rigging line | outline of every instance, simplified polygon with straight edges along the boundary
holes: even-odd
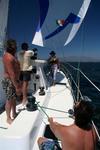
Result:
[[[99,140],[100,143],[100,136],[96,127],[93,121],[92,122],[92,123],[96,133]]]
[[[63,113],[70,113],[68,111],[64,111],[60,110],[47,107],[41,106],[41,108],[51,110]]]
[[[92,85],[100,92],[100,89],[88,78],[79,68],[79,70],[81,73]],[[69,65],[70,64],[66,63],[74,69],[77,70],[77,68],[76,68],[71,65]]]
[[[66,62],[67,66],[68,65],[75,70],[77,70],[77,68],[73,66],[69,63]]]
[[[81,70],[78,70],[82,73],[80,74],[84,74],[82,75],[94,86],[100,93],[100,89],[88,78]]]
[[[78,69],[77,74],[77,78],[76,76],[77,84],[77,100],[76,98],[77,102],[79,100],[79,96],[80,84],[80,73]],[[80,68],[80,61],[78,64],[78,68]]]
[[[37,101],[37,105],[40,109],[41,107],[41,109],[47,117],[48,118],[49,118],[48,114],[44,111],[44,109],[40,106],[38,102]]]
[[[100,89],[98,89],[98,87],[95,86],[90,79],[87,78],[87,76],[80,69],[78,69],[84,75],[86,79],[89,80],[90,83],[95,86],[95,88],[97,88],[97,89],[100,90]],[[92,124],[93,124],[95,130],[97,135],[100,142],[100,137],[96,127],[93,121],[92,121]],[[77,68],[76,68],[69,64],[67,64],[76,70],[77,70]],[[77,86],[76,83],[74,83]],[[70,76],[73,77],[71,75]],[[69,74],[71,74],[69,73]],[[68,71],[69,72],[69,71]],[[74,80],[73,80],[74,81]],[[83,97],[83,96],[82,97]]]
[[[68,78],[68,81],[71,88],[71,83],[70,81],[73,81],[73,82],[75,85],[77,89],[77,85],[74,80],[69,70],[67,69],[66,68],[62,63],[61,65],[61,69],[64,74],[65,74],[66,78]],[[72,94],[73,96],[75,102],[76,100],[75,95],[73,93],[72,87],[71,89]],[[82,98],[81,90],[80,93],[80,94]],[[70,80],[69,79],[69,75],[70,77],[71,80]]]
[[[81,35],[80,41],[81,45],[80,46],[80,56],[82,56],[82,54],[84,47],[84,36],[85,24],[83,22],[81,33],[80,37]],[[79,100],[79,96],[80,82],[80,72],[79,72],[81,60],[79,59],[78,65],[77,69],[78,67],[77,74],[77,83],[78,87],[77,92],[77,100]]]
[[[68,75],[70,75],[71,79],[75,85],[76,87],[77,88],[78,88],[77,84],[71,74],[70,71],[65,68],[63,64],[62,65],[63,67],[66,72],[68,72]],[[79,92],[82,99],[83,98],[82,94],[79,88]]]

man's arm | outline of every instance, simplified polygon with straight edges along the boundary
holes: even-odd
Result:
[[[49,118],[48,120],[50,124],[50,127],[52,131],[55,135],[56,137],[60,139],[61,135],[60,131],[61,133],[61,129],[62,125],[58,123],[53,121],[53,118]]]

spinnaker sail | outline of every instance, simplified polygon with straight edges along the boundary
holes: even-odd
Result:
[[[64,46],[68,44],[75,36],[85,16],[90,4],[91,0],[79,0],[75,1],[71,0],[64,0],[60,1],[56,0],[46,0],[45,10],[44,12],[44,7],[41,7],[44,5],[41,5],[41,0],[39,0],[40,10],[40,15],[38,22],[38,26],[34,37],[33,38],[32,44],[36,45],[41,46],[51,47],[52,49],[52,44],[50,43],[54,43],[55,45],[59,45],[58,43],[60,42],[60,46]],[[59,26],[57,26],[56,20],[61,20],[59,19],[64,20],[63,25]],[[45,14],[43,17],[41,14],[42,14],[45,13]],[[41,22],[42,20],[42,24]],[[45,2],[44,3],[45,5]],[[44,17],[45,15],[45,18]]]
[[[79,28],[85,16],[91,1],[92,0],[84,0],[84,1],[81,8],[80,9],[80,10],[78,14],[79,17],[81,18],[79,23],[74,25],[71,30],[69,35],[64,45],[66,45],[73,39]]]

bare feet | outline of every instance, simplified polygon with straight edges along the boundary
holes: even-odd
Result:
[[[52,86],[55,86],[55,81],[53,81],[52,84]]]
[[[8,125],[9,123],[10,125],[13,121],[13,119],[9,118],[7,120]]]
[[[22,105],[24,105],[22,106],[27,105],[28,101],[27,98],[26,100],[22,100]]]
[[[12,118],[15,119],[18,115],[18,113],[14,113],[16,114],[12,115]]]

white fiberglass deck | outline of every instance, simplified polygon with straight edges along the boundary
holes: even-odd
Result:
[[[56,119],[54,120],[61,122],[62,117],[63,118],[65,118],[70,115],[67,113],[63,113],[66,112],[68,112],[68,110],[73,108],[73,99],[71,91],[71,88],[68,82],[68,79],[64,78],[63,73],[59,74],[58,72],[58,81],[61,81],[56,83],[58,84],[54,85],[56,86],[51,86],[49,91],[50,93],[50,99],[48,103],[48,108],[54,109],[56,110],[52,110],[46,109],[45,110],[49,117],[52,117]],[[64,111],[64,112],[60,112],[60,111]],[[59,111],[56,111],[57,110]],[[66,121],[65,122],[66,124]],[[67,123],[68,125],[68,122]]]
[[[69,113],[64,113],[67,112],[68,112],[69,109],[73,109],[73,104],[74,102],[71,91],[71,88],[69,84],[68,79],[66,79],[63,73],[58,74],[58,79],[59,83],[54,86],[52,86],[50,87],[48,92],[50,92],[48,104],[49,105],[45,106],[51,109],[44,109],[45,107],[42,109],[45,110],[46,114],[41,110],[41,107],[40,109],[41,115],[44,115],[44,117],[42,116],[43,117],[41,126],[40,127],[38,134],[37,132],[37,137],[36,139],[32,150],[38,150],[38,148],[37,141],[38,137],[43,136],[45,128],[45,125],[48,124],[48,116],[47,118],[46,113],[49,117],[53,117],[55,121],[56,121],[62,124],[68,125],[72,124],[74,120],[70,117]],[[56,110],[51,110],[54,109]],[[64,112],[59,112],[62,111]],[[57,110],[59,111],[56,111]]]
[[[37,138],[43,134],[44,126],[45,125],[44,122],[48,123],[47,122],[47,117],[41,109],[42,108],[38,108],[40,109],[33,112],[29,112],[26,110],[21,111],[17,117],[11,125],[8,125],[6,122],[6,116],[5,112],[0,115],[0,149],[7,150],[38,150],[37,142]],[[66,80],[62,73],[58,73],[58,76],[57,76],[59,84],[57,84],[54,86],[49,87],[46,91],[45,89],[46,94],[44,96],[40,96],[38,91],[35,93],[36,101],[41,103],[38,104],[41,106],[42,106],[67,112],[68,110],[73,108],[73,99],[71,91],[70,86],[67,79]],[[69,119],[69,114],[45,109],[46,113],[51,117],[54,117],[55,120],[59,122],[64,124],[68,124],[68,125],[73,123],[73,121],[70,117]]]

